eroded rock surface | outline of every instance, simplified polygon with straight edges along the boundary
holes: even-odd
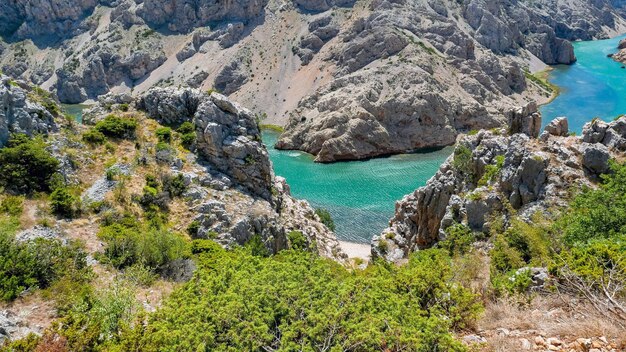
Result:
[[[31,136],[38,134],[47,134],[58,130],[58,126],[54,120],[54,116],[43,106],[34,99],[28,96],[32,93],[32,88],[27,84],[17,82],[7,76],[0,74],[0,147],[4,146],[7,142],[11,133],[19,133]]]
[[[596,120],[585,125],[583,135],[579,137],[567,135],[563,117],[549,123],[555,129],[536,140],[534,131],[531,136],[523,132],[505,135],[506,130],[482,131],[472,136],[465,136],[459,143],[454,152],[425,186],[406,196],[396,204],[396,211],[387,229],[372,240],[372,255],[394,261],[404,258],[412,251],[430,247],[446,237],[446,229],[457,223],[465,224],[472,230],[488,233],[493,220],[508,226],[513,214],[511,208],[523,219],[530,219],[537,211],[549,217],[553,210],[566,205],[569,198],[571,185],[594,187],[600,174],[609,172],[609,159],[622,155],[626,148],[626,117],[609,123]],[[520,131],[531,131],[530,126],[520,126]],[[486,168],[494,168],[497,172],[488,174]],[[536,122],[532,119],[525,119],[531,126]]]

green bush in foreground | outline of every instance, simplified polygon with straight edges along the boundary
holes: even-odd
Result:
[[[98,131],[106,136],[116,138],[130,138],[134,137],[135,131],[138,125],[137,122],[134,118],[128,118],[122,117],[115,115],[108,115],[102,120],[97,123],[94,127],[95,130]]]
[[[49,191],[50,187],[49,182],[51,177],[58,169],[59,163],[45,148],[45,144],[42,138],[30,138],[22,134],[11,135],[11,137],[6,147],[0,149],[0,186],[10,191],[25,194],[29,194],[34,192]]]
[[[69,218],[73,217],[79,210],[76,205],[78,201],[77,197],[73,195],[67,187],[59,187],[52,192],[50,196],[50,206],[53,213],[62,217]]]
[[[14,234],[18,227],[16,219],[2,218],[0,222],[0,299],[7,301],[15,299],[20,293],[29,288],[46,288],[57,279],[68,273],[86,268],[85,254],[77,244],[63,245],[60,240],[38,239],[27,242],[19,242],[15,240]]]
[[[295,350],[314,351],[325,345],[330,351],[359,350],[463,351],[464,347],[452,337],[451,329],[462,329],[473,323],[480,309],[473,295],[453,282],[449,259],[441,250],[425,250],[414,254],[407,265],[401,267],[376,265],[363,272],[352,273],[334,262],[300,251],[286,251],[274,257],[261,257],[252,255],[249,250],[223,251],[217,244],[197,246],[199,268],[193,279],[167,299],[160,310],[150,315],[146,325],[140,324],[122,335],[119,342],[108,348],[115,351],[137,350],[146,351],[234,351]]]
[[[167,230],[151,228],[137,221],[131,214],[127,214],[121,219],[101,227],[98,237],[106,243],[104,259],[117,268],[125,268],[137,264],[141,264],[153,270],[173,260],[189,255],[189,249],[186,241],[180,236]]]

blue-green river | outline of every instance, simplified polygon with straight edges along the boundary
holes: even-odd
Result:
[[[594,117],[599,117],[604,120],[610,121],[618,115],[626,113],[626,70],[623,65],[606,56],[616,52],[618,43],[626,34],[612,39],[574,43],[575,53],[578,61],[570,66],[563,65],[555,66],[549,77],[550,81],[561,88],[561,94],[549,104],[542,106],[540,110],[543,116],[544,125],[556,117],[561,116],[568,117],[570,129],[580,135],[583,125]]]
[[[263,140],[267,144],[276,174],[286,178],[295,197],[306,199],[316,207],[322,207],[330,210],[335,222],[339,239],[357,242],[369,242],[372,236],[381,232],[386,226],[394,211],[395,202],[404,195],[425,184],[451,152],[452,147],[434,152],[403,155],[362,161],[327,164],[315,164],[311,155],[295,151],[278,151],[272,147],[277,137],[277,133],[268,131],[263,133]],[[596,116],[609,121],[619,114],[626,113],[626,69],[622,69],[620,64],[607,57],[608,53],[614,53],[621,37],[606,40],[574,43],[575,51],[578,61],[570,66],[556,66],[550,76],[550,80],[561,88],[561,94],[549,104],[541,107],[544,124],[559,116],[567,116],[570,122],[570,129],[579,134],[585,122]]]

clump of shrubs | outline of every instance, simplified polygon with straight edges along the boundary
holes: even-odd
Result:
[[[27,289],[32,288],[45,288],[61,277],[75,272],[88,270],[85,258],[85,254],[78,244],[72,242],[68,245],[64,245],[60,240],[39,238],[31,241],[20,242],[15,239],[13,231],[3,231],[7,229],[3,226],[4,230],[0,231],[0,300],[10,301],[14,299]]]
[[[188,149],[192,148],[194,144],[196,139],[196,135],[195,128],[194,124],[190,122],[185,122],[180,125],[177,131],[181,136],[181,143],[184,147]]]
[[[93,128],[83,134],[83,140],[88,143],[100,145],[104,143],[107,138],[127,139],[131,139],[135,137],[135,134],[138,124],[135,118],[129,117],[122,117],[112,114],[107,116],[96,124]]]
[[[59,166],[59,161],[52,156],[45,148],[45,142],[40,137],[30,138],[23,134],[14,134],[10,138],[6,147],[0,149],[0,186],[6,190],[14,193],[27,194],[31,194],[35,192],[46,192],[50,190],[50,181],[53,174],[56,173]]]
[[[120,269],[129,267],[136,264],[141,264],[153,270],[176,259],[189,256],[187,242],[180,236],[168,230],[154,228],[140,222],[133,214],[125,213],[113,221],[105,221],[97,236],[107,244],[103,256],[104,261]]]

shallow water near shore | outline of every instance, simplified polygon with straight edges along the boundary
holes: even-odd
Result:
[[[308,200],[314,207],[322,207],[330,211],[336,225],[336,233],[341,240],[368,244],[372,236],[380,233],[387,225],[395,210],[395,202],[407,194],[422,186],[435,174],[439,167],[452,152],[451,147],[429,152],[398,155],[361,161],[356,161],[327,164],[314,163],[311,155],[298,151],[282,151],[272,148],[279,134],[271,131],[263,131],[263,140],[268,148],[276,175],[285,177],[295,197]]]
[[[616,52],[619,41],[626,38],[626,34],[612,39],[573,43],[577,62],[570,66],[564,65],[555,66],[548,78],[552,83],[560,87],[561,91],[559,96],[550,103],[540,107],[544,126],[556,117],[564,116],[568,118],[570,131],[580,134],[584,124],[593,118],[598,117],[606,121],[611,121],[618,115],[626,113],[626,68],[622,68],[625,64],[617,62],[606,56]]]

